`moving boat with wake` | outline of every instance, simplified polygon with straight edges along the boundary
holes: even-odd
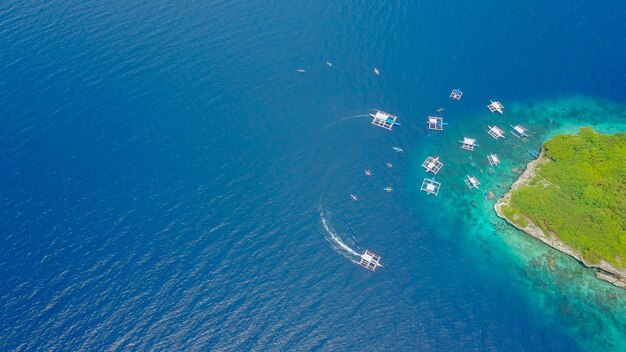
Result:
[[[366,251],[358,257],[360,257],[359,265],[360,265],[366,269],[371,271],[373,272],[375,271],[377,267],[381,267],[384,265],[380,264],[381,256],[378,255],[368,250],[364,250]]]

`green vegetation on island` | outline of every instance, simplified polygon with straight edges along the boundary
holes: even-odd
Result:
[[[509,204],[502,206],[501,211],[504,216],[521,227],[527,227],[528,219],[546,233],[553,233],[566,245],[581,254],[585,260],[594,263],[604,260],[619,270],[626,268],[626,133],[618,133],[614,135],[599,134],[589,127],[581,128],[578,135],[557,135],[544,144],[544,159],[537,166],[534,174],[526,184],[512,191]]]

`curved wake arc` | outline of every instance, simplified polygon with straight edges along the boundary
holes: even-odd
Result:
[[[323,128],[322,131],[324,131],[333,126],[341,122],[348,120],[364,117],[371,116],[368,114],[364,114],[360,115],[355,115],[342,118],[336,121],[330,123]]]
[[[346,243],[341,237],[335,230],[325,216],[324,212],[320,212],[320,216],[325,237],[327,240],[336,251],[349,258],[353,262],[358,263],[357,259],[361,255],[356,251],[360,248],[356,248],[356,250]],[[352,240],[356,242],[353,238]]]

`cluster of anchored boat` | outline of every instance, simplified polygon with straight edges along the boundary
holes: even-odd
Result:
[[[428,195],[433,194],[437,196],[441,183],[435,181],[433,176],[433,179],[424,178],[422,185],[421,190],[426,192]],[[427,172],[431,172],[436,175],[439,170],[443,165],[439,162],[438,158],[428,157],[422,166],[426,169]],[[429,130],[440,131],[444,129],[443,117],[439,116],[429,116],[427,122]],[[476,138],[465,137],[460,141],[462,150],[473,151],[475,147],[479,146],[476,142]],[[497,126],[487,125],[488,129],[487,133],[496,140],[506,137],[504,131]],[[527,129],[519,125],[512,126],[511,134],[519,138],[528,137]],[[491,101],[486,107],[493,113],[497,112],[504,115],[504,106],[498,101]],[[467,175],[465,182],[468,188],[472,189],[474,188],[479,189],[480,183],[478,179],[474,176]],[[500,160],[497,154],[493,153],[486,156],[490,166],[496,166],[500,164]],[[460,89],[453,89],[449,97],[455,100],[460,100],[462,93]],[[537,157],[537,152],[530,150],[528,151],[533,157]]]
[[[442,184],[434,179],[443,166],[440,157],[428,156],[421,166],[425,169],[426,173],[433,173],[433,178],[424,178],[420,188],[421,191],[437,196]],[[377,109],[376,113],[369,115],[374,119],[370,122],[374,125],[391,131],[393,127],[399,125],[397,121],[398,117],[389,113]],[[383,266],[379,263],[382,257],[372,252],[367,249],[363,254],[359,255],[360,259],[359,264],[363,267],[371,271],[375,271],[377,267]],[[442,131],[447,124],[443,122],[443,118],[440,114],[439,116],[428,116],[427,121],[428,129],[435,131]],[[478,146],[476,139],[464,136],[463,140],[459,141],[463,150],[472,151]],[[488,125],[487,133],[496,140],[506,137],[504,131],[495,125]],[[511,134],[519,138],[528,137],[527,129],[519,125],[512,126]],[[504,106],[498,101],[491,101],[486,107],[493,113],[497,112],[504,115]],[[480,183],[478,179],[474,176],[467,175],[467,177],[464,181],[468,188],[472,189],[474,188],[479,189]],[[463,92],[458,88],[454,88],[449,95],[450,99],[459,101],[463,97]],[[487,156],[490,166],[496,166],[500,164],[500,160],[497,154],[493,153]],[[373,175],[371,170],[365,168],[364,173],[368,177]],[[539,154],[533,150],[528,150],[532,157],[536,158]],[[358,197],[354,194],[349,194],[352,200],[357,201]],[[393,188],[388,186],[383,189],[387,192],[392,192]],[[401,152],[404,151],[398,147],[393,147],[394,151]],[[376,67],[373,72],[377,75],[381,73]],[[386,162],[387,167],[392,168],[393,166],[390,162]],[[328,66],[333,67],[332,63],[326,62]],[[438,109],[436,112],[441,113],[444,109]],[[303,69],[297,70],[302,73],[306,71]]]
[[[435,175],[437,175],[444,165],[441,161],[439,156],[428,156],[421,166],[425,169],[426,173],[433,173],[433,178],[424,178],[419,191],[422,191],[437,196],[441,187],[441,183],[435,180]],[[379,110],[374,114],[370,114],[373,119],[371,123],[376,126],[389,130],[392,130],[394,126],[399,125],[397,122],[398,117],[389,113]],[[382,266],[379,262],[381,257],[367,250],[361,256],[360,265],[369,270],[374,271],[378,266]],[[440,114],[439,116],[428,116],[426,123],[429,130],[438,131],[442,131],[447,124],[443,122],[443,118]],[[461,143],[461,149],[474,152],[474,148],[479,146],[476,142],[475,138],[465,136],[459,143]],[[496,125],[488,125],[487,133],[493,138],[497,140],[505,137],[504,131]],[[528,137],[527,129],[519,125],[511,126],[511,133],[518,138]],[[504,115],[504,106],[498,101],[491,101],[486,107],[493,113],[497,112]],[[478,179],[474,176],[467,175],[467,177],[464,181],[468,188],[472,189],[474,188],[479,189],[480,183]],[[486,156],[490,166],[496,166],[500,164],[500,160],[497,154],[493,153]],[[463,94],[462,90],[458,89],[453,89],[449,97],[454,100],[460,100]],[[372,171],[366,168],[365,176],[372,176]],[[538,153],[530,149],[529,152],[533,157],[537,157]],[[352,200],[358,200],[357,195],[351,194]],[[390,186],[385,188],[388,193],[393,190]],[[403,151],[400,147],[392,147],[399,152]],[[437,112],[441,113],[444,109],[438,109]],[[392,167],[391,163],[387,163],[387,167]]]
[[[437,196],[441,187],[441,183],[435,180],[435,176],[440,171],[443,166],[439,156],[428,156],[422,165],[426,172],[434,174],[432,178],[424,178],[420,188],[421,191]],[[394,125],[398,125],[396,121],[397,117],[381,111],[377,111],[371,124],[390,130]],[[443,118],[440,114],[439,116],[428,116],[427,121],[428,129],[435,131],[442,131],[447,124],[443,122]],[[460,142],[462,150],[473,151],[478,145],[475,138],[465,136]],[[504,131],[497,126],[488,125],[487,133],[496,140],[506,137]],[[511,126],[511,133],[518,138],[528,137],[527,129],[519,125]],[[491,101],[486,107],[493,113],[497,112],[504,115],[504,106],[498,101]],[[480,183],[478,179],[474,176],[467,175],[465,182],[468,188],[472,189],[474,188],[479,189]],[[497,154],[493,153],[486,156],[490,166],[496,166],[500,164],[500,160]],[[464,93],[458,88],[451,91],[450,98],[459,101]],[[538,153],[533,150],[528,150],[532,157],[537,157]],[[438,109],[439,114],[444,109]]]
[[[419,191],[424,191],[428,195],[432,194],[437,196],[441,187],[441,183],[435,180],[435,175],[437,175],[444,165],[441,161],[439,156],[428,156],[421,166],[425,169],[426,173],[433,173],[433,178],[424,178]],[[392,115],[383,111],[378,111],[374,114],[370,114],[373,118],[372,123],[377,126],[391,131],[397,123],[397,116]],[[360,265],[370,270],[374,271],[379,264],[380,257],[367,250],[361,257]],[[439,114],[438,116],[428,116],[426,123],[429,130],[438,131],[442,131],[447,124],[443,121],[443,117]],[[497,140],[505,138],[505,133],[502,129],[495,125],[487,125],[487,134]],[[474,151],[474,148],[479,146],[476,142],[475,138],[464,136],[461,142],[461,149],[468,151]],[[527,129],[520,125],[511,126],[511,133],[518,138],[528,137]],[[495,113],[504,114],[504,106],[498,101],[491,101],[487,106],[490,112]],[[479,189],[480,183],[477,177],[468,175],[464,181],[469,189]],[[491,167],[496,166],[500,164],[500,160],[497,154],[493,153],[486,156]],[[460,100],[463,94],[462,90],[458,89],[453,89],[449,97],[454,100]],[[537,152],[529,149],[528,152],[534,159],[538,156]],[[371,170],[364,170],[367,177],[372,175]],[[437,112],[441,113],[444,109],[438,109]],[[394,149],[401,151],[399,147],[394,147]],[[351,195],[355,201],[356,196]]]
[[[420,190],[425,192],[429,195],[433,194],[437,196],[441,186],[440,182],[435,181],[435,176],[431,179],[424,177]],[[429,156],[422,165],[425,169],[427,173],[437,174],[443,165],[439,160],[439,157],[435,157]],[[427,122],[429,130],[442,131],[445,125],[442,116],[428,116]],[[461,143],[461,149],[469,151],[473,151],[478,145],[475,138],[464,136],[462,140],[458,142]],[[504,131],[498,127],[487,125],[488,129],[487,133],[495,139],[505,138]],[[493,113],[497,112],[503,115],[504,111],[504,106],[498,101],[491,101],[486,107]],[[528,137],[526,129],[520,125],[512,126],[511,134],[512,132],[517,138]],[[479,189],[480,183],[478,179],[474,176],[467,175],[465,182],[468,188],[472,189],[474,188]],[[489,154],[487,157],[490,166],[496,166],[500,164],[500,160],[497,154]],[[453,89],[449,97],[454,100],[460,100],[464,93],[459,89]]]

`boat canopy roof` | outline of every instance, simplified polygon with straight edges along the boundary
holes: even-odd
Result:
[[[473,145],[475,143],[475,139],[466,137],[464,137],[463,142],[464,144]]]
[[[377,111],[374,117],[377,119],[386,119],[392,115],[389,114],[381,111]]]

